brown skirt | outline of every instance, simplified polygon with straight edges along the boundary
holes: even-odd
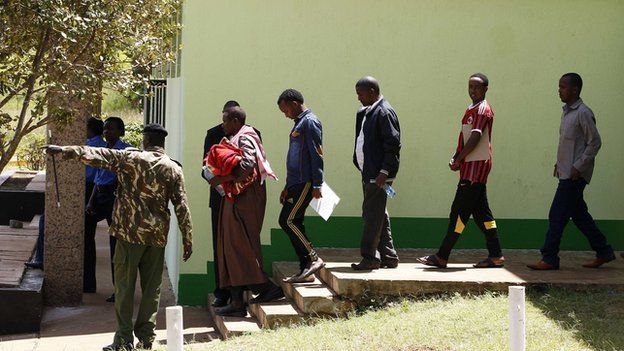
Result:
[[[265,283],[268,279],[262,268],[262,258],[260,237],[266,206],[266,187],[256,180],[242,193],[236,196],[234,203],[222,199],[217,236],[217,259],[219,270],[219,288],[225,288],[236,286],[246,286]]]

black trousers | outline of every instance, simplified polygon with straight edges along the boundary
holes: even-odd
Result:
[[[310,261],[316,260],[317,256],[316,252],[313,247],[305,232],[304,219],[305,212],[312,198],[312,187],[310,182],[295,185],[287,188],[288,193],[284,201],[282,209],[279,216],[279,221],[280,227],[287,233],[300,262],[300,269],[303,270]]]
[[[368,183],[364,182],[362,186],[363,190],[362,219],[363,217],[363,230],[360,247],[362,257],[367,260],[372,261],[377,261],[394,262],[399,260],[398,256],[393,243],[390,220],[386,207],[387,201],[387,195],[384,189],[380,188],[374,183]]]
[[[230,290],[226,289],[219,288],[219,270],[217,260],[217,249],[218,245],[217,240],[218,222],[219,218],[220,206],[215,207],[211,207],[212,231],[213,255],[214,259],[213,264],[214,264],[215,280],[215,287],[214,294],[215,298],[223,299],[228,300],[231,296]]]
[[[93,202],[95,213],[94,215],[85,215],[84,251],[83,267],[83,291],[95,291],[97,286],[96,277],[96,251],[95,238],[98,221],[106,219],[109,227],[112,221],[112,216],[113,206],[115,199],[114,191],[100,192],[96,194]],[[111,262],[111,269],[112,281],[114,285],[114,269],[112,261],[115,250],[116,238],[109,236],[109,242]]]
[[[489,257],[501,257],[502,253],[496,225],[492,212],[489,207],[486,190],[486,184],[482,183],[472,183],[467,180],[460,180],[456,192],[449,217],[449,224],[446,236],[437,254],[438,257],[447,260],[453,247],[467,224],[471,215],[472,215],[479,229],[484,233]]]

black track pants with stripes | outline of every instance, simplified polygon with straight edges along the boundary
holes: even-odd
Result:
[[[316,253],[312,245],[305,232],[304,217],[306,209],[312,198],[312,186],[310,182],[295,185],[287,188],[288,193],[283,203],[283,207],[279,217],[279,224],[289,237],[297,255],[300,261],[300,269],[304,269],[309,261],[316,259]]]

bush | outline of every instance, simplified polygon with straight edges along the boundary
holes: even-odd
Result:
[[[143,134],[142,136],[143,124],[136,122],[131,122],[125,125],[125,136],[121,138],[126,142],[138,148],[142,148],[142,142]]]
[[[103,92],[102,111],[119,111],[126,110],[137,109],[138,103],[133,101],[123,94],[117,91],[104,88]]]
[[[21,142],[16,153],[17,160],[20,168],[24,167],[30,170],[36,171],[45,169],[46,163],[46,155],[41,149],[46,143],[46,139],[44,133],[32,133],[24,137]]]

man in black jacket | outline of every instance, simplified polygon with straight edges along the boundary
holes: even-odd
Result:
[[[381,268],[396,268],[399,260],[393,244],[388,213],[386,209],[387,195],[386,190],[395,178],[399,168],[400,136],[400,128],[398,118],[392,107],[381,95],[378,81],[372,77],[368,76],[359,80],[355,86],[358,99],[363,106],[356,115],[355,147],[353,157],[354,164],[362,174],[363,189],[364,195],[362,215],[364,223],[363,233],[361,243],[362,262],[352,264],[353,270],[369,270]]]
[[[213,253],[215,258],[214,267],[216,286],[214,293],[215,299],[213,303],[213,307],[222,307],[227,305],[230,298],[230,294],[229,290],[222,289],[218,288],[218,268],[216,259],[217,237],[216,233],[217,233],[219,213],[222,198],[215,188],[211,186],[210,191],[210,195],[209,206],[211,210],[212,226]],[[204,163],[203,159],[204,159],[212,146],[219,143],[225,135],[222,123],[220,123],[207,131],[204,143],[204,151],[202,159],[202,166]],[[222,113],[223,112],[232,107],[240,106],[238,102],[232,100],[225,103]]]

